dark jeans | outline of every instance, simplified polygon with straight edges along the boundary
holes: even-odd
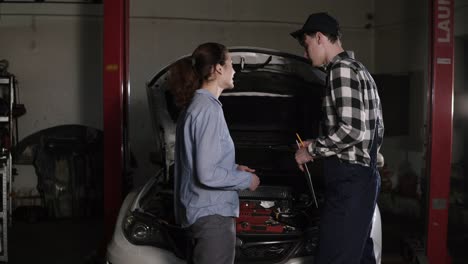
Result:
[[[235,217],[226,217],[218,215],[211,215],[202,217],[189,227],[193,245],[191,254],[189,254],[188,263],[197,264],[230,264],[234,263],[235,253],[235,242],[236,238],[235,227]]]
[[[375,263],[372,240],[369,236],[372,225],[372,219],[380,186],[380,177],[377,169],[340,161],[337,157],[331,157],[324,160],[325,196],[325,203],[321,213],[319,245],[316,261],[317,264],[326,263],[344,263],[348,264],[359,263]]]

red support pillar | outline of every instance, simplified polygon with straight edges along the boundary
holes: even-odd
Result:
[[[103,88],[104,122],[103,126],[104,130],[104,215],[105,237],[107,242],[111,237],[116,218],[122,201],[123,178],[125,173],[126,132],[128,85],[128,42],[129,0],[104,0],[104,26],[103,51],[104,55],[103,60]]]
[[[431,29],[430,66],[430,94],[429,107],[430,127],[428,156],[430,169],[429,174],[429,186],[427,248],[427,256],[430,264],[438,264],[449,263],[449,257],[447,247],[448,212],[449,201],[452,145],[452,140],[454,73],[454,0],[430,0]]]

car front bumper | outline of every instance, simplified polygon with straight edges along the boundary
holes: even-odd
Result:
[[[159,248],[150,246],[134,245],[127,240],[123,233],[122,226],[122,222],[137,194],[134,192],[130,192],[127,196],[122,205],[116,223],[113,237],[107,248],[107,252],[106,256],[108,264],[125,264],[129,263],[136,264],[183,264],[186,262],[175,256],[172,252]]]

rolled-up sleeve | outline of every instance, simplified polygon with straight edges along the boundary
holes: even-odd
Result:
[[[234,147],[223,143],[223,135],[228,132],[222,115],[214,111],[208,109],[193,119],[193,122],[190,122],[192,126],[190,130],[195,143],[194,147],[195,155],[194,163],[196,168],[195,169],[199,183],[207,187],[218,189],[231,190],[240,190],[248,188],[252,177],[250,173],[237,170],[235,164],[234,159],[229,155],[234,155]],[[232,158],[232,162],[228,165],[224,159]]]

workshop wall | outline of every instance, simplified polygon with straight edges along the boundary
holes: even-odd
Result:
[[[454,256],[465,249],[464,245],[461,243],[457,250],[456,243],[451,243],[451,241],[461,241],[461,234],[465,234],[468,226],[468,133],[468,74],[468,1],[463,0],[459,1],[455,1],[455,48],[454,63],[455,69],[454,76],[453,119],[452,158],[451,162],[450,193],[449,215],[448,219],[449,223],[449,228],[458,232],[448,232],[448,242],[450,249]],[[458,230],[466,230],[461,232]],[[464,260],[467,259],[465,255]]]
[[[454,33],[456,37],[468,37],[468,1],[466,0],[454,0],[454,9],[455,9],[454,13],[455,27],[454,29],[455,33]]]
[[[455,38],[455,62],[454,85],[454,95],[453,120],[452,163],[450,188],[450,194],[449,223],[460,224],[468,227],[468,171],[468,114],[468,77],[467,73],[468,61],[468,38],[464,36]],[[452,237],[456,237],[454,234]]]
[[[466,75],[468,63],[468,39],[456,38],[455,45],[455,60],[454,89],[454,128],[453,133],[452,156],[452,163],[462,167],[468,157],[466,150],[468,145],[467,132],[468,126],[466,121],[468,120],[468,104],[466,103],[468,100],[468,75]]]
[[[408,87],[390,87],[403,97],[409,97],[409,105],[408,117],[402,117],[402,122],[407,122],[408,131],[407,135],[395,136],[386,136],[381,151],[389,168],[397,177],[409,169],[422,177],[425,164],[424,158],[425,152],[425,120],[426,120],[428,76],[427,76],[429,48],[428,1],[423,0],[409,1],[401,0],[391,1],[375,0],[375,72],[381,74],[410,75],[410,86],[407,92]],[[395,108],[401,107],[396,101],[389,105],[383,105],[384,121],[386,113],[391,114]]]
[[[19,135],[19,140],[40,130],[54,126],[66,124],[80,124],[102,129],[102,5],[52,4],[43,3],[29,4],[22,4],[0,3],[0,59],[7,59],[10,65],[8,71],[17,77],[19,84],[19,102],[25,105],[27,113],[18,119]]]

